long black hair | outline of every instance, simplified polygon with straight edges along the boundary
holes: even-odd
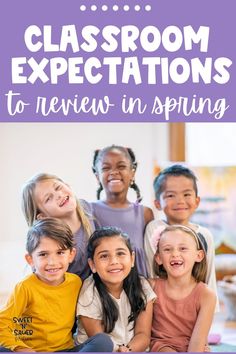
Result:
[[[139,315],[146,307],[147,300],[142,287],[141,280],[139,276],[137,270],[135,263],[129,274],[124,280],[123,284],[123,288],[128,298],[131,308],[131,312],[128,318],[128,323],[134,321],[134,325]],[[102,305],[103,315],[103,319],[104,331],[109,334],[114,328],[119,315],[117,306],[110,295],[105,285],[97,273],[93,273],[93,277],[95,284],[95,286],[100,296],[101,301]],[[131,254],[133,252],[128,235],[118,228],[114,227],[103,227],[94,231],[89,239],[88,244],[88,258],[93,260],[95,251],[97,247],[101,242],[102,238],[115,237],[121,237],[125,244],[128,248]]]
[[[98,174],[97,164],[103,157],[106,154],[114,149],[118,150],[122,153],[129,159],[131,164],[131,168],[135,171],[136,171],[138,164],[134,153],[132,149],[128,147],[125,147],[116,145],[112,145],[99,150],[95,150],[94,153],[92,171],[93,169],[94,174]],[[137,200],[139,203],[142,199],[141,195],[140,190],[137,184],[136,184],[134,180],[130,185],[130,189],[131,188],[135,190],[137,196]],[[97,192],[97,197],[98,201],[100,199],[100,195],[103,189],[103,187],[101,183],[99,183],[99,186]]]

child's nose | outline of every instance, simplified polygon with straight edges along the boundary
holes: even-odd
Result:
[[[116,255],[112,255],[114,256],[111,256],[110,261],[111,264],[117,264],[118,263],[118,259]]]
[[[177,203],[181,203],[184,202],[184,199],[182,195],[178,195],[176,199],[177,199]]]
[[[172,249],[172,256],[178,256],[179,254],[179,250],[177,249]]]
[[[110,174],[117,174],[119,172],[118,168],[115,167],[110,170]]]
[[[54,265],[56,262],[55,256],[54,255],[50,255],[48,258],[48,264],[50,265]]]

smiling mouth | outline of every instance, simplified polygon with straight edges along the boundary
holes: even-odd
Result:
[[[122,269],[112,269],[114,270],[110,270],[107,272],[112,273],[118,273],[122,271]]]
[[[172,210],[176,211],[185,211],[189,209],[187,208],[177,208]]]
[[[69,199],[69,196],[66,196],[61,202],[59,205],[59,207],[61,207],[65,205]]]
[[[174,266],[179,266],[183,265],[183,261],[171,261],[170,264],[171,266],[176,267]]]
[[[119,179],[111,179],[113,180],[109,180],[108,183],[114,184],[119,183],[122,181]]]
[[[46,271],[51,274],[58,273],[56,272],[60,271],[60,268],[57,268],[53,269],[47,269]]]

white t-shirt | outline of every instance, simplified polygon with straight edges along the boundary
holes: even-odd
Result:
[[[111,295],[112,298],[116,304],[119,311],[118,319],[112,332],[108,334],[111,338],[114,344],[113,352],[118,349],[118,345],[128,344],[134,335],[133,322],[128,323],[128,318],[131,312],[130,302],[129,304],[128,298],[124,290],[123,290],[121,294],[119,300]],[[99,294],[94,284],[93,276],[92,275],[84,281],[80,294],[77,306],[77,316],[84,316],[95,319],[102,320],[102,306]],[[156,296],[149,283],[145,278],[141,277],[141,281],[143,288],[147,301],[147,303],[154,300]],[[78,321],[78,332],[76,340],[77,344],[83,343],[88,337],[80,321]]]

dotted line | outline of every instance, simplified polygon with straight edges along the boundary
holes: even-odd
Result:
[[[95,12],[101,10],[104,12],[110,10],[115,12],[124,10],[123,11],[127,12],[134,9],[134,11],[138,12],[142,10],[141,6],[140,5],[136,5],[133,7],[132,7],[129,5],[125,5],[121,6],[117,5],[110,6],[106,5],[101,5],[103,6],[99,7],[96,5],[86,6],[88,5],[81,5],[80,7],[80,11],[84,12],[86,11],[90,11]],[[151,11],[151,5],[145,5],[143,8],[143,10],[148,12]]]

